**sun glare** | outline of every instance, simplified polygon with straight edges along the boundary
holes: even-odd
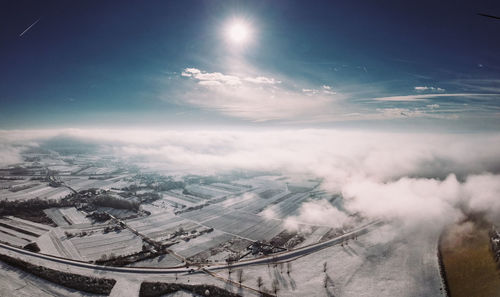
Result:
[[[242,21],[233,21],[227,26],[226,31],[226,36],[227,34],[228,41],[234,44],[239,45],[247,43],[250,39],[251,35],[251,31],[250,26],[246,23]]]

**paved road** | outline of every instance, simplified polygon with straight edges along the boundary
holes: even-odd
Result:
[[[364,234],[383,223],[380,221],[374,221],[351,231],[347,233],[327,241],[306,246],[301,248],[283,252],[248,260],[243,260],[232,264],[231,268],[242,267],[252,265],[272,263],[280,261],[286,261],[298,257],[313,253],[324,248],[338,244],[348,239]],[[165,268],[128,267],[120,267],[102,266],[74,260],[43,254],[32,252],[0,243],[0,252],[7,250],[22,255],[26,255],[39,258],[45,260],[68,265],[95,270],[116,272],[129,273],[154,274],[167,274],[184,273],[192,271],[192,268],[181,267]],[[204,266],[203,268],[209,270],[216,270],[229,268],[227,264],[217,264],[219,265]],[[203,272],[201,269],[199,272]]]

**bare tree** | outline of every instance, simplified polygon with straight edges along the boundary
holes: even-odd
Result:
[[[229,277],[231,275],[232,271],[232,260],[228,258],[226,261],[227,261],[228,273]]]
[[[277,296],[277,294],[280,289],[278,280],[274,279],[276,280],[273,280],[272,285],[272,289],[275,295]]]
[[[291,274],[290,273],[292,270],[292,263],[291,262],[287,262],[287,274]]]
[[[325,288],[327,288],[328,282],[328,276],[326,273],[323,281],[323,283]]]
[[[240,285],[240,288],[243,280],[243,269],[239,269],[237,272],[237,278]]]
[[[259,289],[259,292],[263,284],[263,280],[262,277],[259,276],[257,279],[257,285]]]
[[[323,264],[323,272],[325,272],[326,274],[327,268],[327,263],[326,260]]]

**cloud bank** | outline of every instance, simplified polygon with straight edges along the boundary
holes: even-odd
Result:
[[[492,219],[500,217],[500,157],[497,149],[500,145],[500,134],[448,134],[416,133],[412,134],[316,129],[293,130],[201,131],[85,130],[67,130],[21,131],[0,131],[2,156],[10,156],[2,161],[19,160],[19,146],[44,146],[56,137],[77,141],[79,146],[83,143],[88,143],[90,147],[98,147],[103,153],[112,154],[145,167],[175,174],[195,173],[206,174],[231,171],[235,169],[275,171],[293,175],[304,174],[322,179],[322,187],[332,193],[340,193],[344,198],[345,208],[350,212],[360,213],[369,218],[380,218],[419,228],[438,229],[449,223],[460,219],[467,211],[482,212]],[[325,202],[317,201],[303,204],[298,216],[289,219],[289,225],[301,222],[339,226],[346,222],[345,214]]]

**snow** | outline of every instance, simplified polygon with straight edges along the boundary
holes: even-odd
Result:
[[[306,239],[295,247],[295,248],[299,248],[301,247],[310,245],[319,242],[319,240],[332,228],[321,226],[315,229],[311,234],[307,234],[305,237]]]
[[[218,245],[231,239],[234,236],[218,231],[212,231],[214,232],[207,233],[190,240],[186,242],[181,240],[178,244],[172,246],[171,249],[175,252],[187,258],[195,255],[206,250],[208,250]]]
[[[263,217],[254,214],[228,209],[218,205],[211,205],[200,210],[196,210],[181,214],[182,217],[192,220],[209,227],[244,238],[254,240],[269,240],[278,234],[284,229],[281,221],[275,220],[268,220]]]
[[[106,234],[98,233],[87,236],[79,237],[74,237],[69,240],[85,261],[100,259],[102,255],[107,255],[108,257],[113,254],[116,256],[125,255],[130,255],[141,251],[142,247],[142,239],[126,229],[116,232],[110,232]]]
[[[286,273],[287,265],[256,265],[243,267],[243,285],[257,289],[256,277],[261,276],[264,282],[264,287],[270,289],[272,280],[278,280],[280,287],[279,296],[379,296],[443,296],[440,291],[441,283],[436,254],[437,236],[430,236],[423,231],[406,234],[390,225],[384,225],[363,235],[343,246],[336,245],[293,260],[290,274]],[[117,292],[126,292],[125,288],[120,289],[121,286],[137,288],[137,282],[148,281],[176,282],[174,274],[148,274],[99,271],[98,276],[117,279]],[[222,280],[205,274],[193,274],[179,273],[177,282],[196,284],[213,284],[247,296],[254,296],[257,294],[247,289],[241,289]],[[86,275],[96,275],[96,270],[73,266],[45,260],[26,255],[21,256],[37,265],[43,264],[51,268]],[[217,277],[228,278],[227,269],[215,270]],[[322,285],[326,274],[328,278],[327,289]],[[1,253],[14,254],[11,251],[0,249]],[[326,261],[328,270],[323,273],[323,265]],[[231,277],[234,281],[237,273],[233,272]],[[125,279],[129,281],[122,282],[118,279]]]
[[[44,297],[52,297],[56,296],[61,297],[98,296],[102,296],[77,291],[52,283],[23,271],[19,269],[0,262],[0,296],[33,297],[31,296]]]
[[[5,225],[8,229],[11,225],[11,227],[21,229],[39,236],[45,233],[51,229],[51,227],[39,224],[11,216],[9,216],[4,218],[0,218],[0,223]]]
[[[0,231],[0,242],[5,243],[18,247],[24,247],[27,243],[28,245],[29,241],[25,239],[14,236],[16,235],[6,233],[1,230]]]
[[[112,297],[135,296],[138,296],[140,288],[142,282],[139,280],[133,280],[129,278],[117,277],[115,278],[117,282],[113,288],[109,296]]]
[[[231,192],[218,188],[202,185],[189,185],[185,187],[189,192],[195,194],[193,195],[200,196],[201,198],[205,198],[220,197],[225,196],[231,194]]]
[[[180,260],[173,256],[169,254],[166,254],[152,259],[148,259],[136,262],[129,265],[127,266],[134,267],[171,267],[178,266],[184,264]]]
[[[348,245],[340,246],[334,246],[292,261],[292,272],[288,275],[286,271],[286,264],[283,265],[283,272],[281,272],[280,265],[276,267],[264,265],[244,268],[244,284],[256,287],[257,277],[262,276],[264,283],[264,287],[270,289],[272,280],[278,280],[280,287],[279,296],[310,296],[313,291],[315,296],[346,296],[350,297],[367,296],[443,296],[440,291],[441,281],[439,273],[436,253],[437,237],[428,238],[424,235],[420,236],[408,236],[404,234],[398,234],[392,226],[384,226],[358,238],[358,240],[351,240]],[[323,284],[326,274],[330,278],[326,289]],[[323,273],[323,265],[327,262],[327,273]],[[216,273],[227,276],[227,271]]]
[[[82,212],[78,211],[75,207],[69,207],[67,208],[50,208],[44,210],[45,214],[49,217],[59,226],[67,226],[71,224],[81,224],[90,223],[90,221],[84,216]]]
[[[45,199],[53,199],[57,200],[66,196],[72,192],[64,187],[56,187],[58,188],[51,187],[44,183],[45,184],[39,184],[29,188],[15,192],[12,192],[8,190],[0,190],[0,197],[7,200],[11,201],[20,200],[28,200],[36,198]]]

